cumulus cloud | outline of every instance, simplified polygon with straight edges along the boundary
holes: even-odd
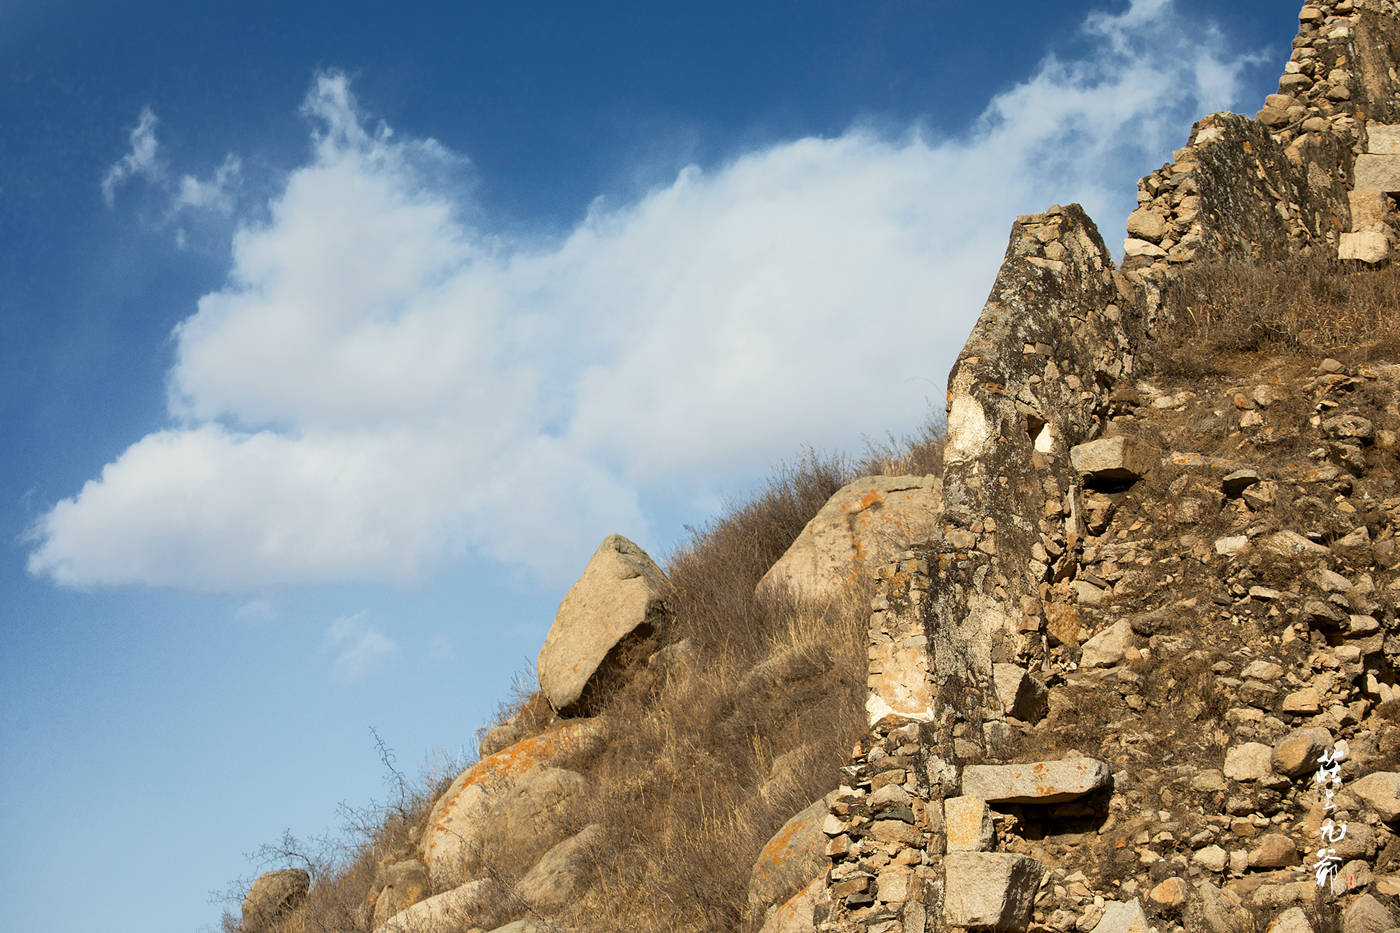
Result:
[[[470,163],[431,140],[403,139],[362,113],[343,74],[320,74],[302,108],[312,126],[310,153],[258,221],[244,221],[233,238],[230,276],[177,327],[168,396],[172,427],[141,439],[38,522],[28,568],[66,584],[150,584],[225,590],[332,579],[412,580],[445,561],[476,553],[566,583],[602,535],[616,530],[646,539],[649,514],[756,475],[806,444],[851,449],[865,434],[912,428],[940,401],[947,369],[983,302],[1014,215],[1077,199],[1115,230],[1132,207],[1135,176],[1178,141],[1195,116],[1233,101],[1243,66],[1217,35],[1177,18],[1167,0],[1135,0],[1124,13],[1089,17],[1092,58],[1043,61],[1027,79],[989,101],[981,117],[958,137],[930,139],[916,127],[896,136],[863,130],[779,143],[711,167],[686,166],[671,183],[627,204],[599,199],[583,222],[546,243],[503,237],[461,191]]]
[[[386,658],[397,650],[396,644],[387,636],[366,622],[364,611],[350,616],[339,618],[328,627],[324,639],[325,646],[334,653],[333,668],[336,678],[344,683],[355,683],[363,680],[377,669]]]

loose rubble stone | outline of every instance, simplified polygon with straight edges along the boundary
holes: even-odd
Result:
[[[1378,265],[1388,258],[1390,251],[1390,242],[1385,233],[1379,231],[1343,232],[1339,237],[1338,258],[1344,260],[1355,260],[1372,265]]]
[[[1308,921],[1304,912],[1301,907],[1291,907],[1274,920],[1268,927],[1268,933],[1315,933],[1314,929]]]
[[[1111,902],[1106,905],[1101,919],[1093,928],[1092,933],[1151,933],[1147,918],[1137,898],[1127,902]]]
[[[1173,877],[1160,882],[1150,891],[1148,896],[1150,900],[1165,907],[1175,907],[1185,903],[1190,889],[1182,879]]]
[[[1223,872],[1228,862],[1228,853],[1221,847],[1217,845],[1210,845],[1195,852],[1190,860],[1210,872],[1217,873]]]
[[[964,769],[962,784],[963,794],[978,797],[990,803],[1028,803],[1045,804],[1072,800],[1107,786],[1111,780],[1110,768],[1104,762],[1087,758],[1068,759],[1003,765],[972,765]]]
[[[1029,923],[1036,895],[1046,871],[1045,866],[1034,859],[1013,853],[951,852],[944,859],[945,882],[944,891],[945,921],[954,926],[1008,931],[1025,930]]]
[[[994,679],[1003,712],[1018,719],[1033,723],[1038,721],[1046,714],[1048,689],[1019,665],[1009,664],[994,664]]]
[[[1272,748],[1260,743],[1244,743],[1227,750],[1223,770],[1226,777],[1232,780],[1244,782],[1258,781],[1272,773]]]
[[[1262,837],[1258,843],[1248,856],[1248,867],[1253,868],[1271,869],[1288,867],[1299,863],[1297,847],[1288,836],[1278,833],[1271,833]]]
[[[1110,667],[1123,661],[1129,650],[1133,648],[1135,640],[1131,625],[1127,620],[1121,620],[1084,643],[1082,650],[1080,663],[1083,668]]]
[[[1375,810],[1383,821],[1392,822],[1400,818],[1400,772],[1386,771],[1388,772],[1374,772],[1348,785],[1349,792],[1360,798]]]
[[[1315,768],[1318,755],[1332,747],[1332,737],[1325,728],[1308,728],[1294,731],[1283,738],[1274,746],[1272,753],[1272,763],[1275,770],[1289,777],[1297,777]]]
[[[1342,933],[1387,933],[1395,928],[1396,924],[1394,918],[1388,910],[1371,894],[1364,894],[1342,912]]]
[[[540,687],[555,709],[569,710],[578,700],[611,651],[630,634],[657,628],[667,616],[666,600],[671,588],[663,572],[640,547],[620,535],[610,535],[599,545],[579,580],[566,593],[539,656],[537,667]]]

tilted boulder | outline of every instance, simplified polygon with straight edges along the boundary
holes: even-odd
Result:
[[[247,933],[259,933],[272,929],[278,920],[293,910],[305,899],[310,887],[310,874],[304,870],[291,868],[262,874],[253,883],[241,906],[242,928]]]
[[[609,535],[596,550],[579,580],[567,591],[538,658],[537,669],[541,689],[553,707],[565,712],[574,708],[611,653],[630,635],[649,633],[661,624],[667,613],[665,600],[671,587],[663,572],[641,548],[621,535]]]
[[[771,906],[788,898],[804,883],[826,866],[828,859],[825,854],[826,837],[820,828],[829,812],[830,793],[814,802],[786,822],[763,847],[751,870],[748,892],[748,905],[751,913],[759,917]]]
[[[941,480],[932,476],[868,476],[854,481],[837,490],[778,561],[765,574],[756,588],[760,594],[785,589],[798,599],[817,600],[831,597],[855,580],[862,569],[874,570],[912,545],[926,540],[937,526],[942,509]]]
[[[602,732],[595,720],[572,723],[545,734],[526,739],[484,759],[461,773],[433,806],[419,849],[436,887],[459,884],[483,872],[483,858],[494,833],[519,832],[511,845],[511,856],[527,859],[531,848],[540,854],[563,835],[556,823],[567,803],[585,791],[585,781],[580,774],[551,766],[597,742]]]

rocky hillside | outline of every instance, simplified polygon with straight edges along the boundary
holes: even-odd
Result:
[[[1333,0],[1306,5],[1280,87],[1254,119],[1223,113],[1202,119],[1168,164],[1141,181],[1119,268],[1089,218],[1074,204],[1018,219],[990,297],[949,378],[946,442],[934,432],[852,469],[814,461],[777,476],[767,494],[715,522],[665,569],[621,535],[605,539],[564,601],[539,657],[538,681],[481,740],[481,760],[441,786],[408,792],[346,857],[262,875],[227,926],[251,933],[298,930],[461,931],[749,930],[763,933],[1004,931],[1382,933],[1400,928],[1400,553],[1399,285],[1390,264],[1400,180],[1400,9],[1394,0]]]

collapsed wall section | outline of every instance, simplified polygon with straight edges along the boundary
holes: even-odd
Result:
[[[1132,340],[1140,324],[1130,283],[1117,271],[1093,224],[1077,204],[1018,219],[992,294],[950,377],[944,526],[931,543],[907,553],[884,571],[871,623],[870,715],[873,729],[856,750],[828,827],[830,914],[822,929],[902,931],[943,929],[945,836],[943,800],[958,793],[961,766],[994,757],[1009,732],[993,674],[996,665],[1027,665],[1044,655],[1047,612],[1054,614],[1055,583],[1075,565],[1073,554],[1082,538],[1081,504],[1068,449],[1098,433],[1111,403],[1112,383],[1133,373]]]

